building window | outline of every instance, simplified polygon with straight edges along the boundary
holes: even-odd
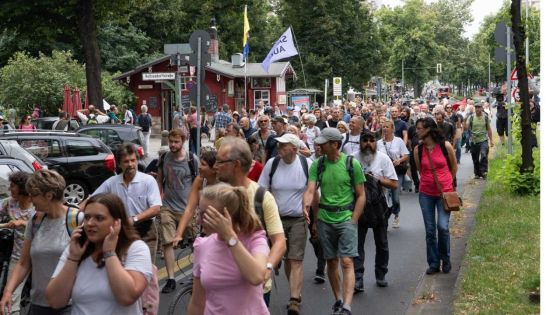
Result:
[[[254,93],[254,105],[259,104],[260,101],[264,101],[262,102],[266,105],[270,105],[270,91],[268,90],[255,90]]]
[[[251,86],[253,89],[258,88],[271,88],[271,78],[252,78],[251,82]]]

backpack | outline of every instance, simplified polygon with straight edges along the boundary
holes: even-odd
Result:
[[[269,190],[271,190],[272,184],[272,180],[273,176],[277,169],[280,161],[280,157],[276,156],[273,161],[270,172],[269,177]],[[306,177],[307,180],[309,176],[308,173],[308,166],[307,159],[304,155],[297,154],[299,158]]]
[[[86,122],[86,125],[98,124],[97,118],[97,114],[94,114],[92,117],[91,113],[89,116],[88,114],[88,118]]]
[[[468,118],[468,123],[469,129],[473,130],[472,129],[472,126],[473,118],[475,114],[473,112]],[[483,115],[485,120],[485,125],[486,127],[490,126],[490,123],[488,115],[484,112],[483,111]]]
[[[74,207],[68,206],[65,220],[66,230],[70,237],[75,228],[81,225],[84,219],[84,212],[79,209]],[[39,217],[39,215],[36,211],[31,220],[32,224],[31,233],[31,237],[33,238],[43,222],[46,216],[45,213]]]
[[[66,130],[69,123],[69,120],[61,120],[56,124],[55,129],[56,130]],[[95,119],[96,123],[98,122]]]
[[[148,282],[146,287],[140,298],[143,311],[143,315],[157,315],[159,306],[160,295],[158,281],[158,270],[156,266],[152,264],[152,277]]]
[[[195,179],[198,175],[198,167],[196,159],[194,159],[194,155],[192,152],[188,152],[188,166],[190,170],[191,176],[191,183],[193,183]],[[169,152],[170,151],[166,151],[160,158],[160,160],[158,163],[158,168],[162,168],[166,156]]]
[[[350,132],[347,132],[345,136],[345,139],[342,144],[340,148],[340,150],[342,153],[345,146],[348,142],[355,143],[359,144],[359,142],[351,141],[349,141],[350,136]]]
[[[506,107],[505,108],[505,103],[499,102],[497,104],[497,108],[496,117],[502,119],[507,119],[508,115],[508,111]]]
[[[346,160],[346,168],[349,174],[352,188],[352,190],[355,194],[355,189],[353,183],[354,183],[353,164],[353,156],[351,155],[347,155]],[[325,167],[324,162],[325,157],[324,155],[319,158],[318,162],[317,171],[317,186],[316,184],[317,189],[320,187],[322,179],[323,172]]]
[[[363,213],[358,222],[359,225],[373,228],[376,225],[380,223],[387,225],[388,219],[391,213],[384,194],[382,186],[371,173],[365,173],[366,180],[364,184],[366,199]]]
[[[151,115],[148,113],[144,114],[142,114],[138,116],[138,125],[142,128],[142,132],[149,132],[149,129],[152,122],[151,119]]]

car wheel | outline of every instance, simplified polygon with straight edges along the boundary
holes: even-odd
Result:
[[[67,186],[65,187],[63,196],[65,203],[75,205],[77,205],[87,198],[89,194],[87,187],[82,181],[76,180],[71,180],[67,182]]]

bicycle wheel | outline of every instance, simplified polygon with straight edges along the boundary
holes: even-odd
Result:
[[[185,285],[181,287],[171,302],[169,306],[167,314],[170,315],[181,314],[185,314],[192,294],[192,287],[193,285],[192,280],[192,276],[185,281]]]

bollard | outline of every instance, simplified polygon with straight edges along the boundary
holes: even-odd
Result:
[[[160,156],[164,153],[168,151],[169,151],[169,131],[167,130],[163,130],[161,133],[161,146],[159,150],[158,151],[158,156]]]

